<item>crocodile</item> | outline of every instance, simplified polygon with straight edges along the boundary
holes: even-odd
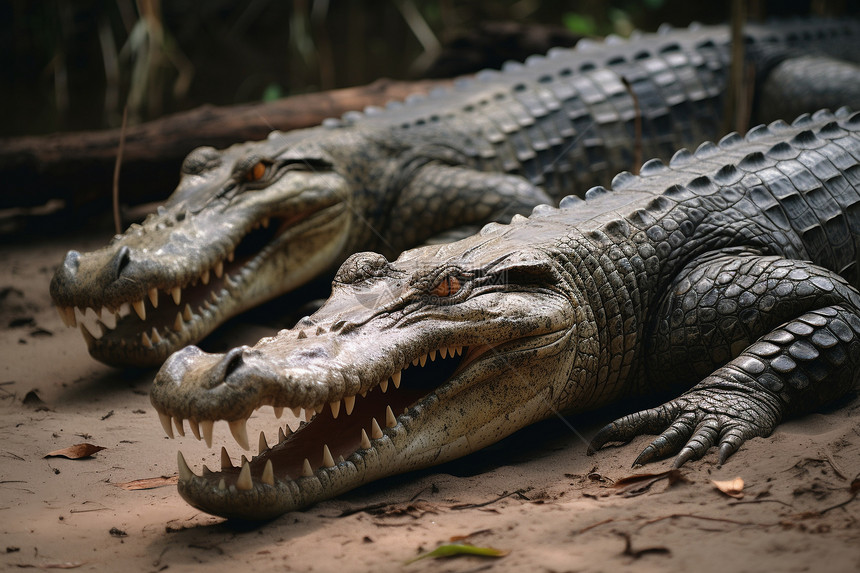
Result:
[[[537,206],[609,181],[616,172],[635,168],[637,157],[669,157],[677,149],[719,137],[723,93],[729,65],[729,33],[727,27],[695,27],[580,44],[576,49],[561,49],[459,82],[454,88],[326,121],[322,126],[287,133],[273,132],[265,141],[241,143],[221,151],[208,147],[196,149],[184,160],[178,187],[158,211],[93,253],[68,252],[51,281],[50,293],[66,326],[79,327],[92,357],[115,366],[158,366],[173,351],[200,340],[228,318],[323,275],[330,276],[350,254],[368,249],[392,256],[411,246],[465,237],[490,220],[504,222]],[[850,58],[860,54],[860,26],[855,22],[813,21],[747,27],[747,52],[761,87],[764,109],[788,87],[766,78],[798,58],[816,58],[816,85],[827,85],[828,70],[837,65],[837,95],[850,86],[860,86],[858,66],[829,57]],[[837,103],[860,107],[860,96]],[[838,106],[825,98],[817,107]],[[788,69],[775,78],[795,76]]]
[[[159,369],[150,396],[168,436],[186,427],[212,446],[216,420],[224,420],[241,448],[249,449],[246,421],[256,409],[271,406],[279,418],[286,407],[308,420],[293,428],[278,421],[278,440],[272,446],[261,432],[258,455],[235,466],[225,447],[221,449],[221,471],[193,472],[179,451],[179,494],[197,509],[232,518],[263,520],[310,505],[376,479],[438,464],[473,452],[541,419],[594,410],[615,402],[668,393],[675,397],[662,405],[624,416],[596,432],[588,452],[643,434],[659,434],[633,462],[638,465],[677,454],[675,466],[697,459],[716,446],[721,465],[749,438],[769,435],[780,422],[840,398],[856,385],[860,365],[860,116],[845,109],[802,115],[790,125],[779,121],[675,154],[668,164],[656,159],[645,162],[639,175],[619,173],[610,186],[562,199],[558,207],[537,206],[529,217],[514,216],[508,224],[490,223],[473,236],[452,243],[411,248],[392,261],[377,253],[355,253],[337,270],[330,298],[314,313],[276,335],[217,355],[191,345],[172,355]]]

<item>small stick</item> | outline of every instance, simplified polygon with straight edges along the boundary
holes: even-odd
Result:
[[[122,223],[120,218],[119,201],[119,177],[120,169],[124,147],[127,123],[127,116],[128,106],[126,105],[124,109],[117,156],[114,168],[113,177],[113,186],[112,190],[113,206],[113,212],[116,234],[122,233]]]

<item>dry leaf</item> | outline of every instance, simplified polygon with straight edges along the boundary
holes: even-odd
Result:
[[[617,493],[628,497],[632,497],[646,493],[655,483],[664,479],[668,481],[668,488],[678,483],[689,483],[690,480],[683,475],[679,469],[675,468],[667,471],[656,473],[636,474],[619,479],[613,485],[614,488],[623,490]]]
[[[742,499],[744,496],[743,492],[744,482],[742,478],[738,477],[733,479],[721,481],[717,480],[711,480],[715,487],[723,493],[735,499]]]
[[[106,449],[107,448],[86,443],[82,443],[48,453],[43,457],[64,457],[70,459],[77,459],[86,458],[99,451]]]
[[[158,476],[160,477],[145,478],[123,483],[115,483],[114,485],[125,490],[130,491],[153,489],[166,486],[176,485],[178,482],[178,476]]]
[[[655,473],[636,474],[624,477],[614,482],[613,486],[619,488],[627,486],[631,484],[653,479],[659,479],[668,478],[671,480],[677,481],[682,477],[679,469],[672,469],[663,472]]]

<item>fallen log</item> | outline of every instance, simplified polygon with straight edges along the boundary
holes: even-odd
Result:
[[[369,105],[383,105],[390,100],[401,100],[413,93],[427,92],[435,87],[450,84],[450,80],[426,80],[410,82],[381,79],[368,85],[319,93],[298,95],[272,102],[218,107],[209,105],[126,128],[119,188],[121,204],[132,205],[164,200],[176,187],[181,162],[192,149],[204,145],[222,148],[238,142],[261,139],[274,129],[289,130],[317,125],[328,117],[337,117],[350,110],[359,110]],[[0,210],[25,211],[52,203],[52,213],[88,215],[108,209],[111,203],[112,178],[120,137],[120,129],[101,131],[66,133],[0,139]],[[74,216],[68,223],[75,227]]]

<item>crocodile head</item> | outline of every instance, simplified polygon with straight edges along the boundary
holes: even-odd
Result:
[[[212,444],[214,420],[225,420],[239,444],[249,449],[245,422],[255,409],[271,404],[277,417],[287,407],[311,420],[294,428],[280,426],[278,443],[270,448],[262,435],[259,455],[235,468],[223,448],[221,472],[194,473],[179,454],[179,493],[193,506],[215,515],[260,520],[295,510],[382,477],[433,465],[468,454],[552,413],[570,398],[570,379],[593,354],[589,311],[562,277],[563,271],[550,254],[528,247],[529,236],[502,238],[491,232],[446,245],[429,246],[404,252],[394,263],[373,252],[353,255],[342,265],[335,278],[332,296],[316,313],[274,336],[224,354],[208,354],[191,345],[170,357],[160,369],[150,395],[166,431],[172,436],[171,420],[180,429],[187,420],[194,434]]]
[[[158,365],[175,350],[202,338],[230,316],[292,289],[341,262],[351,226],[352,183],[336,169],[333,139],[306,130],[287,134],[273,133],[267,140],[236,145],[220,152],[212,148],[197,148],[184,161],[180,183],[167,202],[141,224],[135,224],[102,249],[87,254],[70,250],[52,278],[50,293],[66,326],[79,325],[92,356],[108,364],[145,366]],[[344,147],[349,134],[337,133],[339,147]]]

